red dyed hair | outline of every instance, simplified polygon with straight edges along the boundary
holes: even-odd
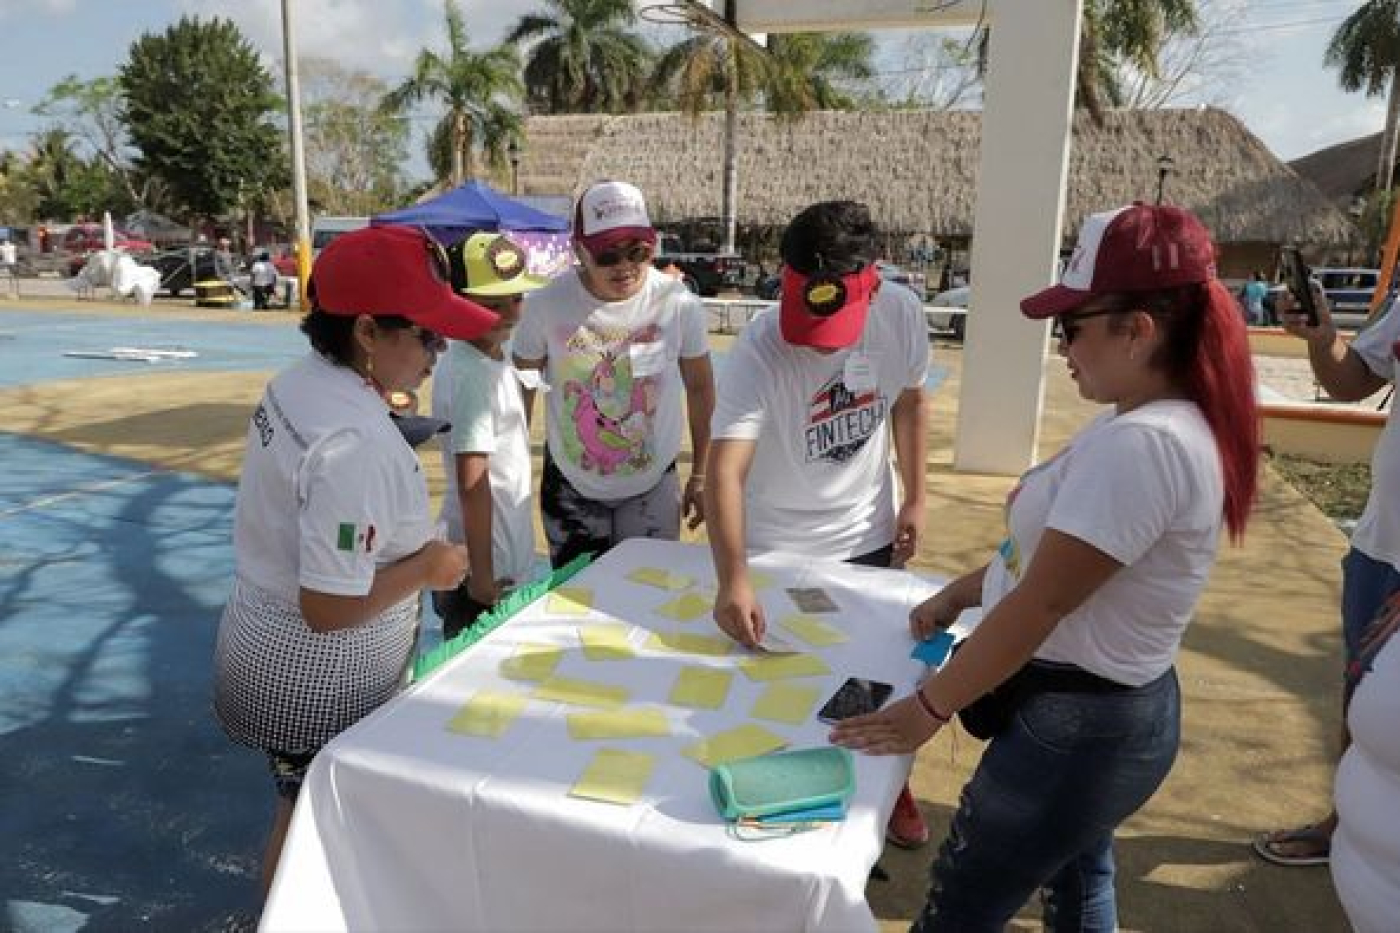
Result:
[[[1242,537],[1257,493],[1261,435],[1256,403],[1254,370],[1245,324],[1229,291],[1214,278],[1206,283],[1135,296],[1168,330],[1158,358],[1192,401],[1198,405],[1214,436],[1221,463],[1224,488],[1223,515],[1232,541],[1239,542]]]

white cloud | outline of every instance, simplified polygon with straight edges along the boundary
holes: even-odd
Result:
[[[33,14],[38,13],[43,15],[64,16],[70,14],[75,10],[77,0],[0,0],[0,21],[11,15]]]

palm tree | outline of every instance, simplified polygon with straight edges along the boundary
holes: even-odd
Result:
[[[851,107],[854,101],[838,89],[837,82],[844,79],[866,79],[873,73],[870,63],[874,41],[861,34],[795,34],[770,37],[767,50],[734,31],[716,32],[704,31],[671,47],[660,56],[653,73],[655,87],[671,96],[681,111],[695,118],[721,102],[725,114],[722,213],[725,252],[734,251],[737,225],[737,114],[740,103],[763,98],[769,111],[796,118],[814,109]]]
[[[444,0],[448,45],[446,58],[429,49],[421,50],[415,62],[413,74],[384,97],[382,107],[398,113],[411,103],[427,99],[437,99],[445,102],[451,155],[450,182],[454,187],[476,173],[475,150],[483,147],[488,153],[505,142],[492,136],[504,126],[513,128],[514,135],[519,134],[519,118],[508,104],[518,102],[523,90],[519,75],[519,58],[513,46],[503,44],[478,55],[469,48],[462,16],[454,0]]]
[[[631,0],[543,0],[552,14],[530,14],[523,16],[505,40],[511,43],[538,40],[528,54],[523,76],[530,110],[537,113],[613,113],[636,110],[646,95],[646,78],[652,64],[652,51],[644,40],[630,31],[637,19]]]
[[[1369,0],[1339,25],[1325,52],[1324,63],[1339,68],[1339,81],[1343,89],[1349,91],[1363,90],[1367,96],[1377,96],[1389,90],[1387,116],[1382,138],[1376,178],[1376,191],[1387,192],[1392,186],[1397,146],[1397,121],[1400,116],[1400,0]]]
[[[771,35],[768,41],[770,62],[769,83],[765,94],[768,111],[782,115],[797,116],[813,110],[832,110],[853,109],[857,104],[855,98],[841,87],[840,82],[865,82],[873,77],[874,40],[866,33],[839,33],[833,34],[797,33]]]

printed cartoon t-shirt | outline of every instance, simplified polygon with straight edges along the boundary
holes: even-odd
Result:
[[[642,291],[627,301],[603,302],[589,294],[573,270],[527,298],[526,309],[513,337],[513,353],[520,359],[545,359],[547,442],[551,457],[572,486],[585,496],[600,500],[624,499],[652,490],[679,453],[684,425],[683,388],[678,361],[708,355],[703,304],[681,284],[650,268]]]

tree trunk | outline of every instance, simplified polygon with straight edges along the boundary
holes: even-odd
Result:
[[[734,39],[727,39],[731,46],[726,65],[725,87],[723,189],[722,202],[722,219],[724,231],[723,252],[734,253],[736,244],[738,187],[737,164],[737,120],[739,71],[737,59],[738,49],[733,47]],[[725,0],[725,20],[733,29],[736,21],[736,0]]]
[[[465,114],[459,110],[453,112],[452,121],[452,163],[450,183],[454,189],[464,183],[465,176],[465,164],[464,153],[466,146],[466,123]]]
[[[1377,169],[1376,190],[1383,193],[1391,190],[1397,153],[1397,141],[1400,137],[1396,127],[1400,120],[1400,66],[1392,71],[1385,127],[1381,139],[1380,151]]]

